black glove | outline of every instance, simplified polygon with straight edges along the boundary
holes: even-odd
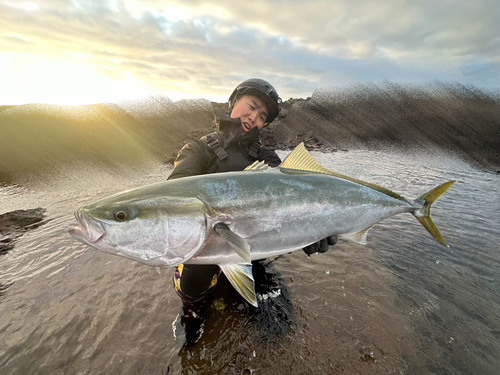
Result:
[[[302,249],[308,255],[310,255],[314,253],[322,253],[326,252],[329,248],[329,246],[334,246],[337,242],[337,237],[336,235],[332,235],[308,246]]]

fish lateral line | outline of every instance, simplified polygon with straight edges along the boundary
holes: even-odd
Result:
[[[422,207],[412,213],[430,234],[442,245],[449,247],[431,217],[431,207],[433,203],[453,185],[456,181],[449,181],[431,190],[415,200],[412,203],[402,196],[386,188],[329,170],[323,167],[315,160],[312,157],[305,148],[303,141],[292,151],[278,167],[284,173],[292,174],[305,173],[317,173],[329,175],[344,179],[372,189],[409,204]],[[371,226],[355,233],[345,235],[346,238],[351,239],[359,243],[366,244],[366,236]]]
[[[229,183],[227,176],[194,176],[155,184],[133,190],[131,201],[136,205],[142,202],[141,191],[146,197],[163,198],[158,204],[164,204],[167,182],[172,188],[174,202],[161,212],[168,213],[165,226],[163,221],[150,219],[153,224],[161,223],[155,233],[150,225],[142,229],[138,224],[137,239],[150,239],[147,246],[158,244],[157,248],[140,249],[149,254],[157,254],[158,258],[146,257],[133,251],[126,252],[114,245],[112,253],[107,243],[97,243],[90,241],[96,237],[91,219],[101,223],[90,214],[86,218],[77,210],[77,220],[80,226],[70,230],[70,234],[82,242],[99,250],[135,260],[148,265],[167,267],[175,266],[190,260],[209,240],[218,245],[223,242],[212,238],[211,231],[218,233],[212,237],[220,236],[230,247],[221,246],[225,252],[224,257],[210,260],[219,266],[235,289],[253,306],[257,306],[251,260],[251,251],[258,253],[259,241],[252,242],[256,236],[247,234],[245,239],[235,232],[241,218],[238,210],[231,210],[231,204],[222,204],[219,197],[196,186],[204,184],[202,178],[223,180],[219,184]],[[262,190],[267,191],[274,181],[288,180],[295,181],[293,175],[319,174],[332,176],[332,186],[355,185],[348,188],[364,192],[367,188],[397,200],[390,199],[390,204],[400,209],[397,213],[410,212],[441,245],[448,246],[431,217],[431,205],[452,186],[455,181],[449,181],[434,188],[413,201],[407,199],[388,189],[328,170],[317,163],[301,143],[284,160],[278,167],[272,168],[262,162],[255,162],[242,173],[255,172],[240,179],[245,183],[251,180],[249,197],[253,205],[262,195]],[[367,234],[373,225],[379,222],[382,218],[368,227],[358,231],[359,226],[366,226],[374,222],[369,220],[364,225],[353,219],[354,224],[342,229],[343,233],[338,235],[365,245]],[[122,197],[119,193],[88,206],[88,209],[96,210],[101,205],[124,204],[128,195]],[[166,238],[155,234],[164,234],[165,230],[172,245],[171,254],[157,238]],[[270,244],[271,250],[278,254],[276,237],[287,235],[279,232],[268,238],[275,240]],[[326,234],[326,230],[321,230],[315,238],[296,237],[304,241],[321,240],[320,235]],[[230,182],[242,175],[235,172],[231,176]],[[325,195],[333,190],[324,183]],[[269,201],[263,200],[261,206],[257,205],[257,209],[269,209],[262,206]],[[283,214],[282,221],[294,220]],[[130,242],[129,232],[125,232],[125,239]],[[327,178],[310,178],[311,181],[318,180],[322,181]],[[222,264],[230,259],[238,263]],[[99,239],[104,238],[107,229],[103,228],[104,232]],[[293,202],[283,207],[285,211]],[[296,244],[288,244],[286,250]],[[304,227],[304,222],[300,223],[297,218],[297,223]],[[234,257],[233,250],[240,258]],[[363,206],[365,201],[357,202]],[[261,181],[268,182],[266,187]],[[132,247],[126,242],[127,249]],[[289,175],[280,177],[280,173]],[[301,233],[290,226],[296,233]],[[253,190],[259,193],[252,195]],[[143,245],[137,241],[138,247]],[[241,206],[241,201],[235,202]],[[297,177],[297,181],[304,179]]]

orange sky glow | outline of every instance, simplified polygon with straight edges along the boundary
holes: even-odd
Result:
[[[34,0],[28,1],[0,0],[0,105],[31,103],[80,104],[121,101],[163,94],[173,100],[203,98],[224,103],[236,85],[247,78],[257,77],[270,81],[277,89],[283,99],[311,96],[323,77],[338,65],[363,60],[418,58],[429,56],[449,61],[467,81],[480,86],[500,87],[500,72],[498,22],[492,9],[499,6],[495,0],[481,0],[482,5],[461,0],[449,4],[418,1],[409,6],[395,3],[391,0],[382,0],[375,6],[342,1],[272,2],[257,0],[247,3],[221,0],[214,4],[173,0]],[[334,81],[347,80],[339,74],[330,74]]]

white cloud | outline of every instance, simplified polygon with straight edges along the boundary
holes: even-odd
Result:
[[[270,79],[283,97],[310,96],[323,74],[339,63],[360,59],[401,58],[434,56],[454,63],[466,78],[478,82],[499,82],[500,66],[499,8],[496,0],[487,0],[471,3],[464,0],[407,2],[400,0],[382,0],[375,3],[313,0],[307,1],[287,0],[238,2],[221,0],[213,5],[195,0],[189,2],[152,0],[147,2],[136,0],[59,0],[31,1],[39,8],[18,6],[26,3],[0,0],[0,19],[3,26],[0,32],[0,51],[32,56],[37,54],[54,60],[80,62],[85,54],[86,64],[92,64],[92,69],[117,80],[123,70],[153,90],[173,92],[179,90],[187,95],[228,95],[239,81],[254,76]]]

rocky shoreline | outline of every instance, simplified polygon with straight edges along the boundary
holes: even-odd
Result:
[[[282,140],[275,136],[273,126],[271,125],[261,132],[261,141],[263,145],[274,150],[292,150],[301,143],[303,143],[308,151],[332,152],[338,151],[339,150],[326,144],[310,131],[299,134],[290,139]],[[212,122],[210,126],[187,133],[183,140],[179,142],[177,150],[172,152],[166,163],[173,164],[179,150],[186,144],[194,140],[197,140],[206,135],[216,130],[215,124]],[[221,113],[226,111],[227,103],[223,103],[211,102],[215,114],[216,113]],[[286,110],[282,109],[276,121],[283,120],[286,116]],[[288,106],[298,101],[302,101],[305,99],[290,99],[289,101],[284,103],[284,106]]]
[[[500,94],[457,83],[436,82],[422,85],[385,84],[361,84],[345,88],[316,90],[309,99],[288,99],[282,103],[280,115],[260,134],[264,146],[280,150],[288,150],[303,142],[309,150],[329,152],[340,150],[396,151],[430,154],[436,151],[448,153],[479,168],[495,172],[500,171]],[[172,101],[165,97],[152,97],[147,100],[120,104],[104,103],[85,106],[64,106],[33,104],[0,108],[0,181],[14,183],[23,175],[50,176],[51,172],[82,165],[95,165],[113,168],[125,168],[143,163],[146,159],[172,163],[179,149],[186,143],[214,131],[214,113],[227,110],[227,103],[212,103],[205,99]]]
[[[437,82],[432,86],[424,88],[417,86],[404,87],[387,83],[383,85],[360,85],[347,91],[316,91],[312,97],[304,99],[290,99],[282,103],[280,114],[277,119],[261,132],[261,140],[264,145],[273,149],[290,150],[303,142],[308,150],[327,152],[352,149],[361,149],[381,151],[389,149],[403,151],[410,150],[429,152],[440,150],[454,155],[482,169],[500,173],[500,97],[480,90],[472,86],[465,86],[458,83],[450,84]],[[173,163],[179,149],[186,143],[214,131],[214,124],[188,133],[168,158],[167,163]],[[227,104],[211,102],[215,114],[227,110]]]

